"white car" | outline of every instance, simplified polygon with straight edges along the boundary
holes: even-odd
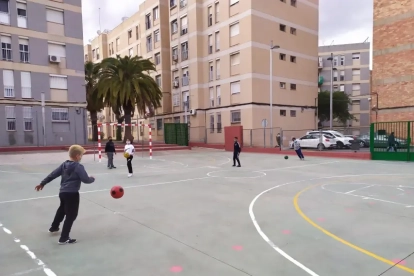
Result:
[[[335,137],[337,149],[338,148],[350,147],[354,139],[349,137],[344,136],[342,133],[332,130],[322,130],[320,131],[308,131],[307,134],[320,134],[320,133],[333,136],[334,137]]]
[[[300,144],[301,148],[314,148],[320,150],[322,150],[328,148],[332,148],[336,147],[336,141],[334,137],[330,135],[323,134],[322,136],[318,133],[316,134],[309,134],[302,137],[298,139],[298,140]],[[293,148],[293,141],[289,142],[289,146],[292,150]]]

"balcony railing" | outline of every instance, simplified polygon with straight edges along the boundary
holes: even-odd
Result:
[[[181,57],[182,61],[187,60],[188,60],[188,50],[182,50],[181,53]]]
[[[15,97],[15,95],[14,86],[4,86],[4,97],[6,98],[10,98]]]

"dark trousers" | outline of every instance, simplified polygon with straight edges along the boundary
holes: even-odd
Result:
[[[65,219],[62,230],[61,235],[60,241],[62,242],[66,241],[69,237],[70,232],[74,221],[76,220],[78,213],[80,200],[80,196],[78,192],[74,193],[59,193],[60,202],[60,206],[57,210],[53,223],[52,221],[52,228],[59,228],[60,223]]]
[[[387,152],[389,152],[391,148],[392,150],[393,148],[394,152],[397,152],[397,148],[396,148],[395,144],[389,144],[387,148]]]
[[[297,149],[299,150],[295,150],[297,154],[300,159],[304,159],[304,156],[301,150],[302,149]]]
[[[127,163],[128,171],[131,175],[133,172],[132,165],[132,161],[133,157],[131,154],[130,157],[127,158]]]
[[[239,154],[239,152],[234,152],[233,155],[233,164],[236,165],[236,160],[239,166],[240,165]]]
[[[108,168],[110,168],[114,167],[113,162],[114,153],[113,152],[109,152],[107,153],[108,163]]]

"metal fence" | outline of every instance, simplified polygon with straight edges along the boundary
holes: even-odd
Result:
[[[247,129],[243,129],[243,146],[266,148],[279,147],[282,138],[281,132],[282,132],[281,128],[278,127],[274,128],[269,128]],[[273,129],[273,134],[272,132]]]

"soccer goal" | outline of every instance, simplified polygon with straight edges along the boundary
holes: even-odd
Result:
[[[102,162],[102,150],[101,135],[103,126],[108,126],[119,127],[117,126],[125,127],[129,126],[133,128],[138,127],[142,128],[141,133],[145,132],[144,131],[144,128],[148,128],[148,140],[149,158],[152,159],[152,134],[151,125],[149,124],[128,124],[108,123],[101,123],[97,125],[98,133],[98,150],[99,162]],[[113,135],[109,135],[107,136],[111,136]],[[142,138],[143,140],[143,135]]]

